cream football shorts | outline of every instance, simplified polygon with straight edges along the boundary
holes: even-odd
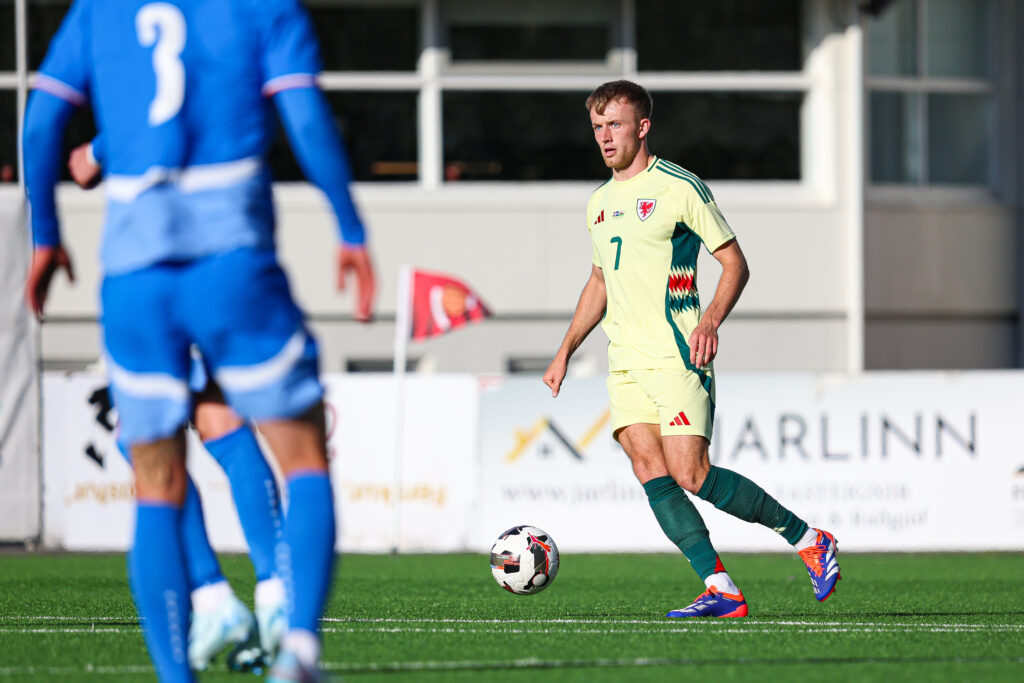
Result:
[[[698,375],[688,370],[658,369],[614,371],[609,374],[607,381],[613,435],[622,428],[633,424],[644,423],[660,425],[662,435],[696,435],[703,436],[710,441],[713,429],[713,416],[715,393],[713,371],[707,373],[710,378],[710,391],[703,386]]]

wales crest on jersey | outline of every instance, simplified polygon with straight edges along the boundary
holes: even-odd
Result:
[[[645,221],[654,211],[657,199],[638,199],[636,207],[638,217],[641,221]]]

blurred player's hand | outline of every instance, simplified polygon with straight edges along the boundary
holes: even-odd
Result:
[[[706,368],[716,356],[718,348],[718,336],[717,331],[707,319],[702,319],[695,328],[688,341],[690,348],[690,361],[696,368]]]
[[[26,299],[29,306],[38,319],[42,319],[44,306],[53,276],[58,270],[63,268],[66,272],[70,281],[75,281],[71,259],[62,246],[50,247],[35,247],[26,285]]]
[[[346,279],[350,272],[355,275],[356,283],[356,292],[354,318],[361,322],[367,322],[371,320],[376,288],[374,268],[367,248],[348,248],[341,246],[338,252],[338,291],[344,291],[346,287]]]
[[[560,389],[560,386],[567,372],[567,361],[558,355],[551,363],[543,376],[543,381],[552,391],[552,397],[557,397]]]
[[[68,166],[71,176],[75,183],[84,189],[88,190],[97,186],[101,179],[101,166],[95,162],[89,150],[90,143],[85,143],[73,149],[69,157]]]

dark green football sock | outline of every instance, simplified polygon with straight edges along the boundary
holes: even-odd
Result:
[[[720,565],[717,554],[710,542],[708,531],[699,513],[686,494],[670,476],[663,476],[649,481],[643,485],[656,518],[667,537],[680,548],[702,580],[713,574]]]
[[[795,544],[806,531],[808,527],[806,523],[780,504],[759,486],[742,475],[728,469],[712,466],[698,494],[700,498],[709,502],[719,509],[745,521],[758,523],[772,529],[781,535],[791,544]]]

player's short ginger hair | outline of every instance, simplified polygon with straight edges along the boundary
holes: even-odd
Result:
[[[610,102],[624,100],[633,106],[640,119],[650,119],[653,108],[653,100],[649,92],[643,87],[629,80],[617,80],[604,83],[594,90],[587,99],[585,105],[588,112],[594,110],[599,114],[603,114],[606,107]]]

